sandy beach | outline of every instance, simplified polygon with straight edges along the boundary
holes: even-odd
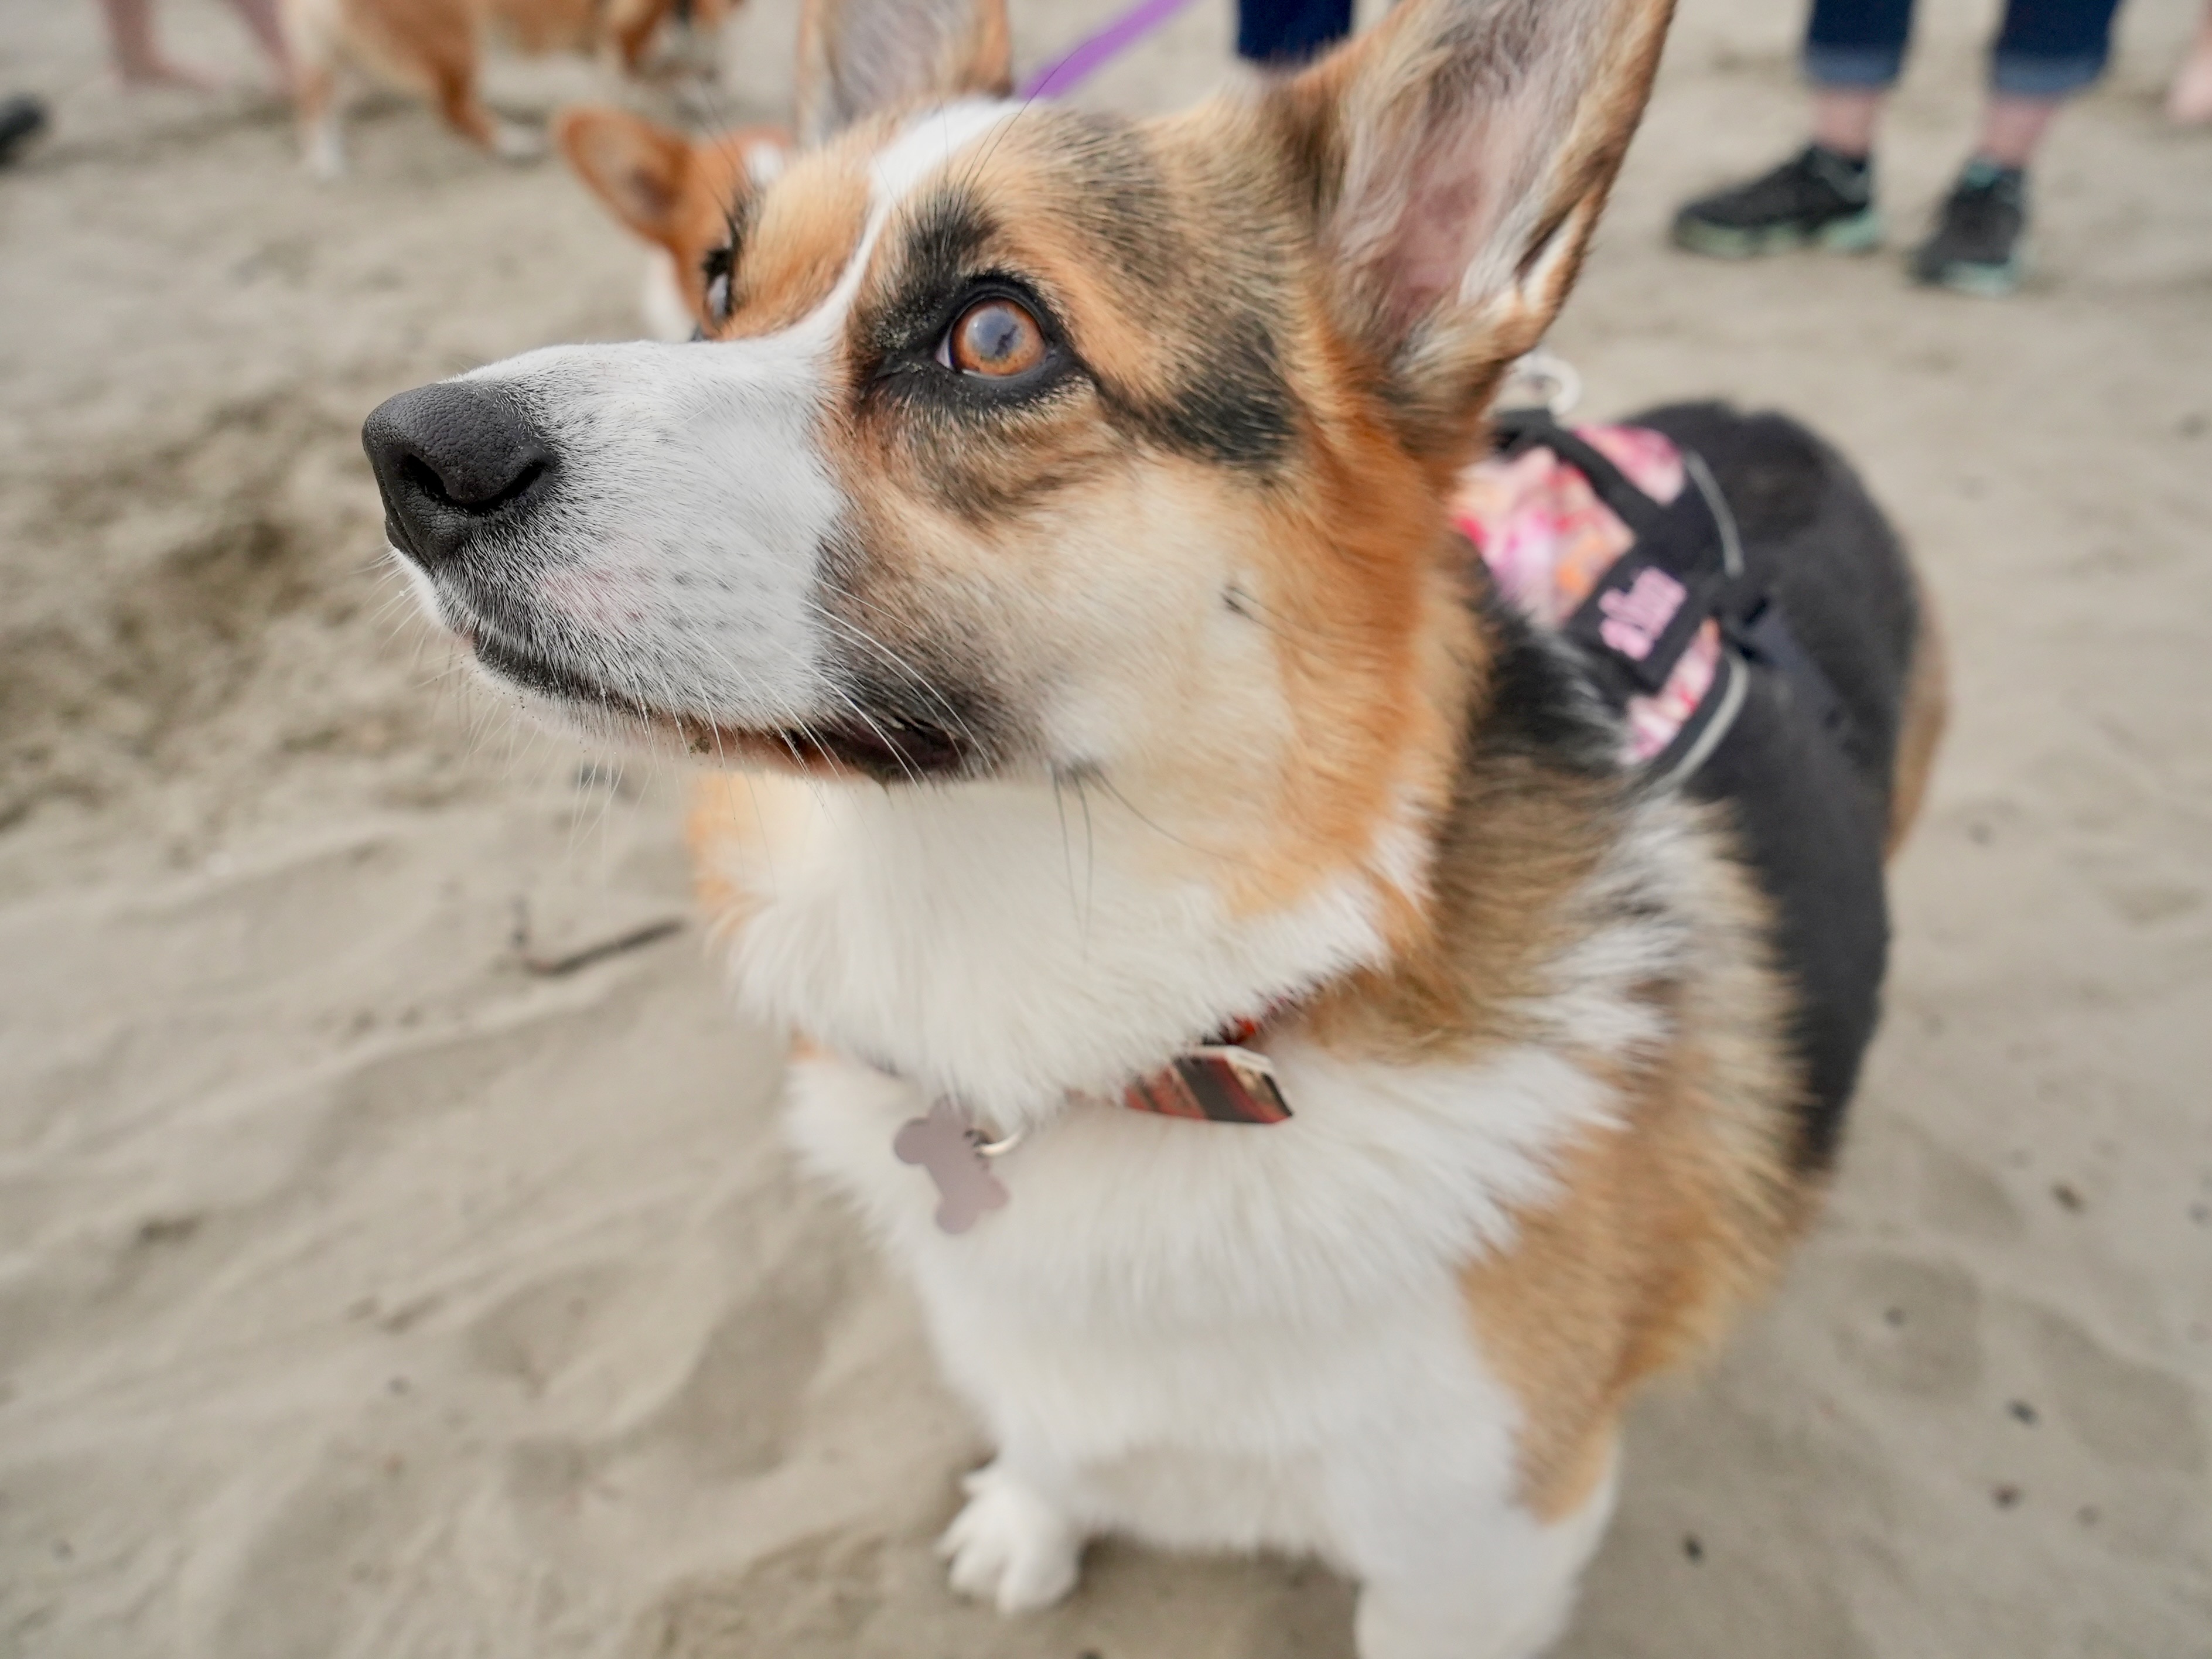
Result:
[[[1177,1559],[1106,1544],[1065,1607],[1013,1624],[951,1598],[930,1550],[980,1443],[932,1372],[909,1297],[837,1206],[797,1176],[775,1129],[779,1042],[729,1013],[688,904],[673,773],[523,728],[402,601],[356,429],[391,392],[541,343],[635,336],[641,258],[559,167],[487,161],[406,100],[375,100],[355,119],[353,176],[319,186],[298,167],[286,113],[264,96],[118,94],[88,3],[0,0],[0,88],[47,94],[57,126],[0,189],[0,1659],[1350,1659],[1350,1589],[1300,1562]],[[1914,545],[1950,623],[1958,712],[1927,817],[1896,872],[1893,984],[1832,1208],[1775,1301],[1702,1373],[1661,1387],[1636,1413],[1620,1522],[1589,1577],[1567,1659],[2206,1659],[2212,1650],[2212,132],[2168,130],[2157,106],[2194,0],[2137,0],[2112,77],[2067,118],[2038,177],[2035,276],[2006,304],[1911,291],[1894,256],[1718,266],[1662,246],[1674,203],[1795,143],[1794,8],[1686,0],[1651,113],[1555,344],[1583,374],[1591,415],[1709,393],[1799,414],[1853,455]],[[1895,245],[1913,235],[1966,145],[1989,7],[1929,0],[1883,163]],[[1230,73],[1226,0],[1201,0],[1082,94],[1133,111],[1175,107]],[[786,112],[794,0],[749,0],[708,114],[735,123]],[[178,55],[252,76],[245,37],[214,0],[173,0],[164,11]],[[610,90],[586,64],[500,64],[494,100],[521,112]],[[1015,0],[1024,64],[1063,51],[1105,14],[1092,0]]]

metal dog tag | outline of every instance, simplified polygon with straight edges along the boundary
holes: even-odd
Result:
[[[968,1231],[984,1212],[1006,1206],[1009,1194],[994,1175],[981,1148],[981,1139],[960,1106],[948,1097],[935,1101],[926,1117],[910,1120],[896,1133],[892,1150],[902,1162],[923,1167],[934,1183],[940,1199],[934,1218],[941,1231],[956,1235]]]

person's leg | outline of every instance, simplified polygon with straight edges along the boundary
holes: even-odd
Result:
[[[2109,58],[2111,27],[2118,0],[2009,0],[2001,33],[1991,52],[1991,90],[1974,150],[1912,261],[1913,275],[1922,282],[1983,295],[2002,295],[2017,287],[2022,271],[2021,246],[2027,220],[2027,171],[2064,100],[2096,81]]]
[[[101,0],[116,70],[126,87],[168,86],[211,91],[222,84],[216,76],[175,64],[161,52],[155,40],[151,0]],[[285,36],[276,13],[276,0],[230,0],[231,4],[279,74],[280,81],[289,86],[292,70]]]
[[[1814,89],[1814,140],[1848,156],[1863,157],[1870,153],[1883,101],[1902,71],[1911,27],[1913,0],[1814,0],[1802,52],[1803,71]]]
[[[2170,118],[2179,125],[2212,124],[2212,0],[2209,0],[2197,34],[2169,90],[2166,108]]]
[[[278,17],[276,0],[229,0],[233,9],[241,19],[283,81],[289,82],[293,70],[285,33]]]
[[[2062,104],[2059,99],[2017,96],[1994,93],[1986,106],[1974,154],[2008,167],[2026,168]]]
[[[212,77],[173,63],[161,53],[155,40],[150,0],[101,0],[113,64],[119,79],[128,87],[178,87],[198,90],[211,89],[216,83]]]
[[[1815,0],[1803,47],[1803,69],[1812,85],[1811,142],[1799,155],[1767,173],[1692,201],[1678,211],[1673,228],[1674,240],[1691,251],[1723,257],[1744,257],[1810,245],[1860,252],[1879,246],[1882,228],[1874,204],[1871,152],[1887,92],[1901,70],[1911,24],[1912,0]]]
[[[1811,130],[1812,142],[1839,155],[1863,160],[1870,155],[1889,88],[1881,87],[1817,86],[1813,97]]]
[[[1352,0],[1238,0],[1237,52],[1246,60],[1264,64],[1293,64],[1318,53],[1349,33],[1352,20]]]

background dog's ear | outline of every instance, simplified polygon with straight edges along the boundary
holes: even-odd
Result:
[[[574,171],[617,217],[647,241],[673,250],[680,244],[684,227],[680,222],[692,151],[691,140],[681,134],[609,106],[570,107],[559,112],[551,125],[554,141]]]
[[[1315,178],[1319,234],[1340,325],[1387,363],[1415,447],[1451,454],[1469,441],[1504,365],[1535,343],[1564,300],[1650,88],[1673,0],[1405,0],[1366,37],[1279,88]]]
[[[1005,96],[1012,88],[1012,54],[1005,0],[805,0],[801,21],[796,97],[801,142],[817,144],[865,113],[900,106],[978,94]]]

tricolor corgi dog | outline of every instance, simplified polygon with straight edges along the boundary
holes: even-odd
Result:
[[[343,68],[356,67],[434,100],[450,129],[479,146],[508,160],[533,160],[543,149],[536,131],[497,118],[483,103],[478,90],[480,64],[489,36],[502,36],[524,52],[578,52],[605,55],[632,76],[641,72],[665,26],[672,26],[691,40],[712,38],[733,9],[737,0],[282,0],[281,13],[295,59],[294,95],[306,164],[320,177],[336,178],[345,166],[339,76]]]
[[[1310,69],[1144,123],[1012,100],[999,0],[815,0],[802,32],[799,153],[732,216],[696,343],[550,348],[397,397],[365,427],[395,550],[424,602],[495,681],[555,717],[694,755],[708,768],[690,823],[698,873],[742,1005],[794,1034],[787,1121],[800,1158],[851,1199],[917,1290],[940,1364],[994,1447],[942,1540],[954,1588],[1017,1613],[1067,1595],[1088,1538],[1317,1555],[1356,1579],[1362,1659],[1509,1659],[1552,1642],[1613,1503],[1622,1409],[1641,1380],[1702,1350],[1775,1273],[1816,1211],[1875,1008],[1887,944],[1883,858],[1917,800],[1942,708],[1939,657],[1905,557],[1846,467],[1796,426],[1705,406],[1658,416],[1728,507],[1729,563],[1790,626],[1742,665],[1729,732],[1686,776],[1635,767],[1588,654],[1504,601],[1453,518],[1462,468],[1490,452],[1493,392],[1563,302],[1650,88],[1668,0],[1404,0],[1371,32]],[[1638,579],[1607,636],[1648,641],[1663,586]]]
[[[652,252],[641,304],[648,334],[661,340],[687,341],[726,304],[727,272],[717,260],[757,194],[781,173],[792,141],[781,129],[762,125],[733,129],[698,139],[610,106],[579,106],[560,111],[550,127],[556,146],[575,173],[615,217],[647,244]]]

